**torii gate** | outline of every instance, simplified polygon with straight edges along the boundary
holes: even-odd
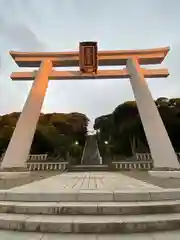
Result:
[[[154,163],[154,168],[180,168],[178,160],[166,130],[150,92],[145,78],[156,78],[167,77],[169,74],[167,69],[142,69],[140,65],[155,64],[159,64],[163,61],[170,48],[162,48],[145,50],[97,51],[97,42],[85,42],[80,44],[80,51],[66,52],[17,52],[11,51],[10,54],[19,67],[38,67],[39,71],[25,72],[14,72],[11,76],[11,80],[34,80],[29,94],[10,141],[1,165],[1,169],[17,169],[25,168],[38,121],[48,85],[48,80],[54,80],[99,79],[111,79],[130,78],[130,80],[141,119]],[[98,66],[126,65],[126,68],[117,70],[98,70]],[[56,71],[52,67],[74,67],[80,65],[80,71]]]

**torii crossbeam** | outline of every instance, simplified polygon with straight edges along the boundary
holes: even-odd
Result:
[[[11,79],[16,81],[19,80],[23,81],[34,80],[33,84],[12,136],[1,165],[1,169],[21,169],[26,167],[26,161],[28,157],[39,117],[48,85],[48,80],[55,80],[100,79],[111,79],[130,78],[130,80],[145,133],[154,162],[154,167],[161,168],[165,167],[172,168],[180,168],[176,155],[156,106],[149,90],[145,78],[158,78],[167,77],[169,74],[167,69],[151,69],[141,68],[140,65],[157,64],[161,64],[168,52],[169,48],[162,48],[143,50],[101,51],[97,51],[97,43],[93,42],[82,42],[79,51],[67,52],[17,52],[11,51],[10,54],[19,67],[38,67],[40,70],[29,72],[16,72],[11,74]],[[116,70],[98,70],[98,66],[113,66],[111,65],[120,66],[125,65],[127,68]],[[52,67],[74,67],[80,66],[79,71],[56,71]]]

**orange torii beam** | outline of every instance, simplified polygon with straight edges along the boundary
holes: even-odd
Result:
[[[109,66],[126,65],[127,59],[134,57],[138,58],[141,65],[154,64],[160,64],[164,59],[169,51],[169,47],[152,49],[140,50],[130,50],[98,51],[97,55],[98,59],[98,66]],[[53,67],[74,67],[79,66],[79,51],[69,52],[19,52],[11,51],[10,54],[19,67],[39,67],[41,62],[46,59],[52,61]]]
[[[99,70],[98,69],[97,74],[83,74],[79,71],[57,71],[53,70],[49,75],[49,80],[76,80],[95,79],[118,79],[122,78],[122,79],[126,78],[130,78],[130,76],[127,70],[128,69],[121,69],[119,70]],[[169,73],[167,69],[144,69],[142,68],[143,73],[145,78],[159,78],[166,77],[170,74]],[[15,72],[11,74],[11,79],[15,81],[25,81],[25,80],[29,81],[34,80],[36,76],[38,71],[33,71],[35,72]]]

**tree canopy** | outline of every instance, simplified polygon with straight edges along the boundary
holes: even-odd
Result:
[[[95,130],[97,130],[98,140],[100,150],[102,156],[106,148],[105,143],[108,139],[108,144],[110,147],[112,154],[116,155],[131,156],[137,152],[148,152],[149,150],[144,131],[139,114],[137,106],[135,101],[127,101],[117,106],[111,114],[106,115],[96,118],[94,126]],[[180,152],[180,98],[176,98],[170,99],[164,97],[160,97],[155,102],[166,128],[175,150],[175,151]]]
[[[33,154],[48,153],[53,156],[58,155],[65,157],[70,148],[74,147],[74,142],[76,141],[78,142],[78,151],[80,151],[79,149],[83,149],[87,132],[87,127],[89,120],[86,115],[79,113],[75,112],[67,114],[63,113],[55,113],[41,114],[38,123],[31,149],[31,153]],[[17,111],[12,113],[0,116],[0,155],[4,152],[7,147],[18,119],[20,115]]]

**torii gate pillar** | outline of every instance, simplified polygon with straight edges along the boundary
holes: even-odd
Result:
[[[127,60],[127,69],[130,75],[130,80],[131,84],[134,94],[137,105],[141,120],[150,150],[152,157],[154,161],[153,162],[154,168],[159,168],[163,169],[167,168],[176,169],[180,168],[180,164],[179,163],[175,152],[164,125],[160,115],[148,87],[146,80],[144,79],[144,75],[141,69],[137,58],[132,58]]]
[[[52,70],[52,62],[48,60],[43,60],[37,73],[36,77],[34,81],[28,97],[25,104],[14,131],[2,162],[1,167],[3,169],[26,169],[26,161],[27,161],[31,146],[36,129],[44,99],[48,85],[48,77]]]

